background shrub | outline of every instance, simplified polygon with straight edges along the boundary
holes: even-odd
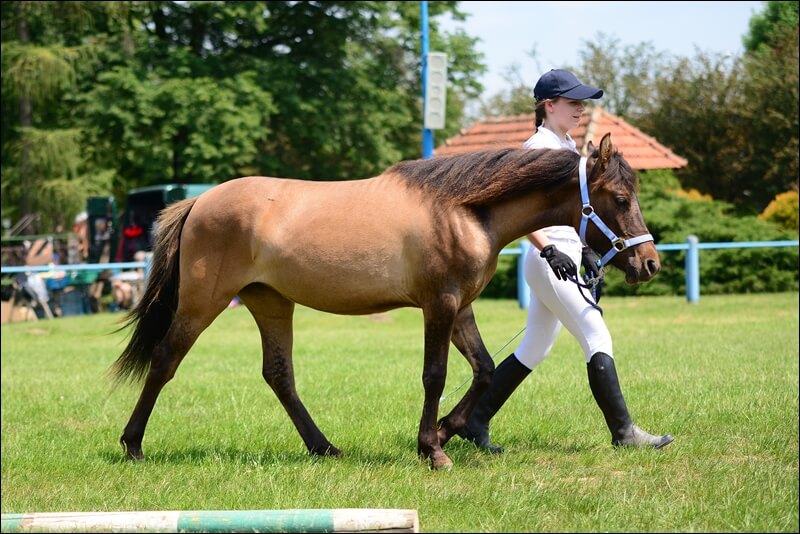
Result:
[[[785,229],[790,230],[798,231],[798,214],[800,202],[798,200],[798,191],[787,191],[776,196],[765,209],[759,217],[760,219],[775,223]]]

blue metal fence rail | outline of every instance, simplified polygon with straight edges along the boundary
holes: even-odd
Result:
[[[656,244],[657,251],[670,251],[683,250],[687,251],[685,262],[686,280],[686,296],[688,302],[695,303],[699,301],[700,276],[699,271],[699,249],[714,249],[780,247],[796,246],[800,245],[799,240],[739,242],[699,242],[696,236],[690,235],[685,243],[667,244]],[[29,266],[2,266],[0,270],[1,274],[45,272],[99,271],[109,269],[117,272],[124,269],[143,268],[146,277],[149,272],[150,262],[122,262],[118,263]],[[519,247],[509,247],[502,250],[499,255],[519,255],[517,266],[518,279],[517,290],[517,297],[521,308],[527,308],[529,304],[529,289],[524,276],[524,259],[531,245],[527,240],[522,240]]]
[[[100,271],[106,270],[119,271],[124,269],[139,268],[143,268],[147,269],[149,262],[120,262],[118,263],[102,263],[80,264],[52,264],[40,266],[1,266],[0,273],[4,274],[25,273],[49,272]]]

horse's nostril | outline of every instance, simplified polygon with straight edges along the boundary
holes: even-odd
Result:
[[[652,259],[648,259],[646,263],[648,272],[649,272],[651,276],[654,276],[660,269],[658,262]]]

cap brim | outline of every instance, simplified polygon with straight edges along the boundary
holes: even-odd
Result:
[[[593,99],[597,99],[602,97],[604,93],[603,90],[584,85],[580,85],[571,89],[570,89],[559,95],[560,97],[577,100]]]

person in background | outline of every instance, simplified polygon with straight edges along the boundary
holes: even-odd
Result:
[[[568,278],[577,278],[577,264],[581,262],[589,275],[597,277],[599,273],[599,258],[590,248],[584,247],[575,229],[570,226],[554,226],[535,231],[527,236],[533,244],[525,259],[525,277],[531,291],[525,335],[516,350],[497,366],[489,389],[481,398],[460,436],[493,453],[501,453],[504,449],[490,442],[489,423],[510,396],[535,367],[548,355],[563,325],[579,342],[585,355],[590,389],[606,421],[614,446],[628,446],[661,448],[673,441],[672,435],[651,435],[634,424],[628,410],[620,386],[614,360],[611,335],[596,304],[586,300]],[[534,88],[536,133],[522,145],[528,149],[566,149],[577,153],[576,144],[567,132],[577,127],[585,108],[584,99],[597,99],[603,96],[602,90],[582,84],[572,72],[558,69],[547,72],[539,79]]]
[[[77,249],[78,257],[76,263],[84,263],[88,260],[89,252],[89,238],[88,215],[86,211],[81,212],[75,217],[72,232],[77,235]]]

